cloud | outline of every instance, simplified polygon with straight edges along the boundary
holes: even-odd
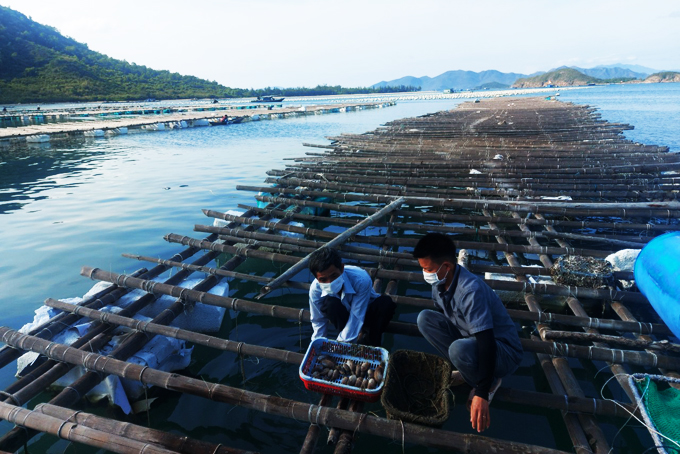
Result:
[[[669,17],[674,18],[680,18],[680,11],[676,11],[669,14]]]

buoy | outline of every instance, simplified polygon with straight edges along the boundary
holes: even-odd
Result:
[[[38,135],[34,135],[28,136],[26,137],[26,141],[30,143],[40,143],[49,142],[50,140],[50,136],[46,134],[36,134]]]
[[[674,334],[680,339],[680,232],[672,232],[660,236],[649,242],[642,250],[636,260],[634,271],[635,281],[639,289],[647,298],[658,314]]]

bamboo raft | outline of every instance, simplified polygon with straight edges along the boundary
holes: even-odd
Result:
[[[0,144],[24,141],[40,136],[49,136],[49,140],[61,139],[70,137],[87,135],[99,130],[102,134],[117,134],[122,128],[139,130],[144,129],[154,130],[163,129],[183,128],[199,126],[209,126],[208,120],[216,120],[226,114],[242,116],[244,121],[270,120],[310,115],[334,113],[391,106],[394,102],[373,102],[371,103],[349,103],[328,105],[296,106],[285,106],[277,105],[276,109],[260,105],[209,107],[177,108],[170,109],[156,108],[124,110],[86,111],[78,113],[80,120],[69,116],[70,121],[51,122],[14,127],[0,128]],[[61,118],[67,114],[44,111],[38,117]],[[117,116],[113,114],[132,112],[131,115]],[[82,121],[87,119],[92,121]]]
[[[559,448],[580,453],[609,453],[614,441],[602,424],[624,425],[637,411],[626,375],[641,370],[678,377],[680,347],[642,294],[620,283],[633,278],[629,270],[615,271],[614,282],[605,288],[574,287],[534,279],[549,275],[556,258],[567,255],[602,258],[622,249],[639,249],[656,236],[679,229],[680,156],[660,147],[633,143],[621,135],[629,126],[601,121],[593,108],[535,98],[512,98],[461,104],[456,110],[394,121],[368,134],[332,136],[330,145],[305,144],[323,152],[309,152],[281,169],[268,171],[267,185],[236,187],[256,194],[257,205],[238,207],[245,211],[239,215],[204,209],[212,225],[195,225],[195,231],[207,234],[203,239],[169,233],[164,240],[186,247],[168,259],[124,254],[155,266],[126,275],[84,266],[81,275],[112,285],[77,305],[48,298],[46,305],[64,312],[25,335],[8,327],[0,327],[0,367],[9,367],[24,352],[38,352],[46,361],[3,391],[0,418],[17,425],[0,437],[1,452],[16,452],[38,433],[49,433],[64,439],[123,453],[231,453],[255,451],[255,445],[240,449],[78,411],[83,396],[109,375],[258,412],[310,426],[300,445],[300,453],[314,452],[321,426],[328,428],[338,454],[362,449],[359,434],[368,434],[392,443],[464,452],[564,452],[547,447],[469,433],[467,420],[439,429],[384,418],[373,408],[341,398],[336,406],[326,394],[317,405],[286,397],[286,388],[268,394],[139,365],[125,361],[156,335],[181,339],[215,352],[231,352],[235,361],[252,356],[277,362],[293,382],[311,333],[306,293],[310,283],[305,260],[315,249],[330,245],[339,249],[346,263],[361,265],[373,277],[375,290],[390,294],[397,303],[399,319],[412,321],[420,309],[433,307],[420,269],[410,253],[418,238],[429,230],[452,234],[460,251],[459,264],[487,277],[487,283],[501,295],[512,318],[523,326],[525,358],[543,376],[535,391],[503,386],[493,402],[520,419],[526,407],[561,417],[570,445]],[[280,326],[305,325],[298,351],[231,340],[169,326],[175,318],[197,303],[227,308],[233,313],[260,317]],[[582,387],[574,371],[574,360],[594,375],[603,363],[613,374],[606,386],[613,399]],[[86,373],[46,402],[26,410],[47,387],[75,366],[84,366]],[[96,321],[94,328],[69,347],[50,340],[60,331],[83,318]],[[133,320],[133,315],[165,294],[176,302],[151,321]],[[394,340],[419,338],[416,326],[394,318],[387,331]],[[115,327],[129,327],[129,337],[105,357],[96,353],[110,338]],[[118,313],[99,311],[137,288],[145,294]],[[229,298],[208,293],[222,278],[246,289]],[[195,272],[206,277],[192,290],[177,285]],[[627,437],[640,437],[634,444],[652,447],[649,436],[631,430]]]

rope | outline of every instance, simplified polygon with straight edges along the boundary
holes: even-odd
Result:
[[[312,422],[312,418],[311,413],[314,406],[315,405],[310,405],[308,411],[308,421],[313,425],[319,425]]]
[[[75,400],[79,401],[81,397],[80,392],[75,388],[71,386],[68,386],[64,388],[64,390],[68,390],[69,389],[73,391],[77,394],[78,398]]]
[[[148,364],[147,366],[144,366],[140,372],[138,380],[146,389],[146,384],[143,380],[143,375],[145,371],[145,370],[149,368]]]
[[[67,438],[62,437],[61,432],[62,428],[67,424],[70,422],[67,420],[66,420],[62,422],[62,423],[59,427],[56,433],[57,437],[63,439],[69,439]],[[24,424],[25,422],[25,421],[26,417],[24,420]]]
[[[0,390],[0,395],[9,399],[17,406],[21,406],[21,404],[14,394],[11,394],[4,391]]]

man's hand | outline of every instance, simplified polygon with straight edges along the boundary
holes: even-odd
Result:
[[[490,427],[490,418],[489,405],[488,401],[478,396],[473,396],[472,403],[470,409],[470,420],[473,428],[479,432],[482,432]]]

